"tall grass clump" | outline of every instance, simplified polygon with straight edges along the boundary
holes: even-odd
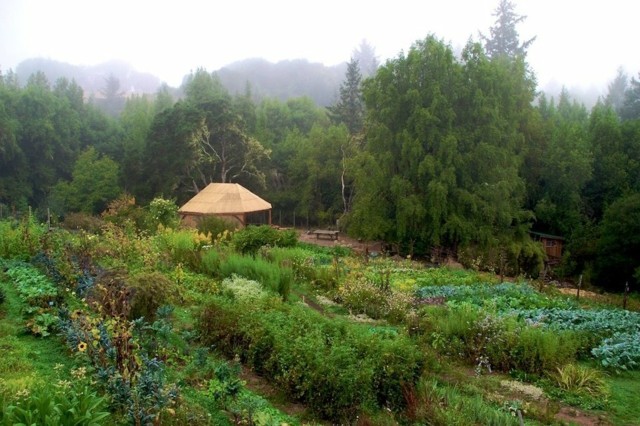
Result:
[[[281,295],[285,301],[288,297],[293,279],[293,271],[289,268],[281,267],[265,260],[258,258],[253,258],[241,255],[231,254],[224,260],[220,262],[219,270],[221,277],[226,278],[237,275],[260,282],[265,288]]]
[[[486,401],[480,395],[468,396],[457,389],[439,382],[433,379],[421,379],[413,392],[405,392],[408,401],[407,414],[414,424],[459,425],[477,424],[486,425],[518,425],[518,420],[514,412],[500,411],[497,407]]]
[[[583,340],[580,334],[570,331],[553,331],[527,325],[512,317],[497,317],[483,311],[479,308],[468,303],[463,303],[455,306],[431,306],[423,308],[421,312],[422,318],[416,327],[416,332],[422,334],[427,344],[447,355],[475,364],[480,370],[484,368],[505,371],[516,370],[539,375],[550,371],[554,371],[557,367],[574,361],[583,346]]]
[[[221,262],[219,252],[211,248],[203,249],[200,254],[200,262],[201,272],[207,274],[211,276],[216,276],[219,274],[220,264]]]

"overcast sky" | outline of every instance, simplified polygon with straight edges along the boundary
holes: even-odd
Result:
[[[415,41],[433,33],[456,48],[465,44],[470,36],[477,40],[479,31],[488,34],[498,0],[394,0],[390,1],[326,0],[317,2],[298,0],[163,1],[159,0],[0,0],[0,70],[15,68],[23,59],[43,57],[80,65],[92,65],[112,59],[122,59],[132,64],[137,70],[153,73],[172,86],[178,86],[184,75],[201,66],[212,71],[232,62],[253,57],[262,57],[271,61],[301,58],[332,65],[348,60],[362,39],[367,39],[381,60],[395,57]],[[519,28],[521,40],[537,36],[527,56],[542,88],[549,85],[588,88],[594,86],[605,90],[607,83],[615,77],[617,68],[622,65],[629,75],[637,76],[640,69],[639,29],[640,3],[636,0],[515,0],[517,13],[529,16]]]

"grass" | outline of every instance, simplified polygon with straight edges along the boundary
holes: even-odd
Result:
[[[612,416],[610,420],[617,425],[640,425],[640,371],[634,371],[625,373],[618,375],[613,375],[609,376],[608,380],[611,392],[609,403]]]
[[[66,356],[64,346],[55,338],[40,338],[25,333],[21,312],[21,305],[14,287],[4,282],[1,285],[5,294],[5,301],[0,307],[0,351],[2,355],[0,359],[0,375],[6,388],[16,390],[28,388],[39,382],[46,383],[60,378],[53,368],[56,364],[61,364],[68,368],[73,365],[72,359]]]

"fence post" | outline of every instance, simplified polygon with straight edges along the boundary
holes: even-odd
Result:
[[[581,273],[578,284],[577,289],[576,299],[579,300],[580,296],[580,290],[582,286],[582,275]]]
[[[625,284],[625,291],[623,301],[623,309],[627,310],[627,303],[629,291],[629,283],[628,280]]]

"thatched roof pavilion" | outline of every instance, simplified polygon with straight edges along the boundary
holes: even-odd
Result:
[[[189,225],[196,226],[198,222],[202,217],[211,216],[216,216],[227,219],[233,220],[243,227],[247,225],[247,215],[255,213],[264,212],[268,212],[268,224],[271,224],[271,213],[272,205],[240,185],[235,183],[211,183],[197,194],[178,210],[183,222]]]

